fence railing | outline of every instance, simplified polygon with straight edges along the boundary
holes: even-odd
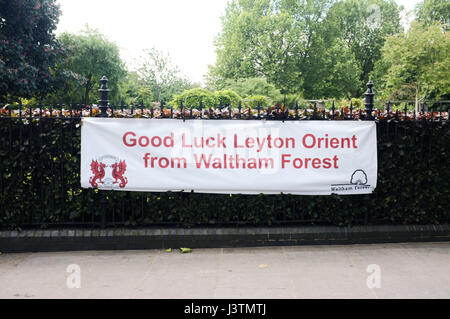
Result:
[[[20,101],[16,108],[7,105],[0,108],[0,116],[5,117],[32,118],[76,118],[97,116],[104,117],[129,117],[190,119],[230,119],[253,120],[279,120],[283,121],[296,120],[366,120],[370,119],[379,120],[422,120],[441,121],[449,119],[450,107],[450,101],[445,100],[439,101],[421,101],[420,111],[408,110],[408,105],[415,102],[407,100],[401,101],[384,101],[385,107],[381,109],[374,106],[374,94],[372,90],[373,84],[369,81],[366,96],[365,108],[354,107],[351,100],[346,107],[335,107],[336,100],[306,100],[306,107],[301,107],[297,101],[293,108],[279,103],[269,107],[263,107],[259,104],[255,107],[247,107],[240,104],[233,107],[228,105],[215,107],[203,106],[201,102],[197,107],[187,108],[181,104],[176,107],[165,107],[162,101],[159,107],[147,106],[142,103],[139,105],[122,103],[118,106],[109,103],[109,90],[107,86],[108,78],[102,77],[101,82],[99,105],[61,104],[51,106],[37,105],[31,105],[24,107]],[[433,111],[427,111],[427,105],[439,105]],[[404,103],[404,109],[394,108],[394,104]],[[331,107],[327,108],[322,105],[326,102],[331,103]]]
[[[335,109],[327,110],[316,107],[309,109],[289,109],[279,105],[268,109],[252,109],[221,107],[184,109],[139,107],[128,109],[115,108],[108,103],[107,81],[103,80],[99,106],[60,105],[47,107],[27,108],[4,108],[0,117],[0,228],[85,227],[109,227],[169,225],[189,226],[203,224],[214,225],[295,224],[328,224],[343,225],[397,223],[437,223],[450,220],[450,174],[448,170],[450,142],[448,111],[437,112],[380,111],[373,107],[373,91],[370,83],[364,109]],[[295,196],[287,194],[271,195],[229,195],[174,192],[152,193],[101,191],[94,189],[82,189],[80,185],[80,119],[84,116],[100,116],[193,119],[259,119],[287,121],[294,120],[360,120],[373,119],[377,122],[378,156],[378,186],[372,195],[339,196]]]

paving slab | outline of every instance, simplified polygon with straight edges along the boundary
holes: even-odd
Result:
[[[450,242],[445,242],[428,243],[310,246],[194,249],[191,253],[181,254],[178,248],[169,253],[162,249],[127,251],[86,251],[31,253],[5,253],[0,255],[0,298],[162,298],[167,299],[190,298],[253,298],[257,299],[304,298],[450,298]],[[80,288],[69,288],[75,274],[73,265],[80,271]],[[369,287],[370,279],[379,274],[379,287]]]

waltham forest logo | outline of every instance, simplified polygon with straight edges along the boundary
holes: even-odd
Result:
[[[358,190],[369,189],[371,185],[367,185],[368,181],[367,174],[361,169],[357,169],[352,173],[349,184],[335,184],[331,185],[331,191],[334,192],[351,191]]]
[[[126,171],[127,166],[125,160],[121,160],[117,157],[110,155],[105,155],[93,160],[90,165],[91,169],[93,175],[90,177],[89,182],[94,188],[105,188],[110,189],[119,188],[124,189],[127,183],[128,183],[128,179],[124,175]]]

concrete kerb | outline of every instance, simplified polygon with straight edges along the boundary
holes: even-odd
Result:
[[[200,248],[212,248],[292,245],[321,244],[353,244],[430,241],[450,241],[450,224],[444,225],[387,225],[347,227],[327,226],[301,226],[255,227],[215,228],[211,227],[193,228],[156,228],[134,229],[90,229],[86,230],[74,229],[46,230],[0,231],[0,251],[5,252],[65,251],[76,250],[150,249],[171,248],[181,247]]]

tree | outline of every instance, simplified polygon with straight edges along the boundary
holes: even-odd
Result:
[[[307,64],[310,71],[305,73],[304,90],[304,96],[307,98],[350,98],[359,96],[362,88],[361,81],[361,75],[362,71],[359,64],[349,46],[348,42],[340,39],[336,39],[331,42],[314,45],[311,51],[311,56]]]
[[[397,5],[394,0],[343,0],[334,4],[329,11],[321,33],[323,35],[326,44],[333,42],[333,39],[339,39],[345,43],[350,51],[354,56],[355,60],[361,71],[359,73],[359,81],[356,86],[357,90],[353,92],[353,96],[358,97],[363,94],[365,85],[369,79],[369,74],[373,71],[375,63],[381,58],[381,51],[388,36],[397,34],[401,32],[400,15],[400,11],[402,8]],[[346,91],[352,91],[354,88],[349,87]]]
[[[437,21],[449,27],[450,27],[450,2],[447,0],[424,0],[416,5],[415,9],[417,20],[424,23],[428,25],[432,24]]]
[[[359,97],[364,91],[364,87],[376,61],[381,58],[381,50],[388,35],[397,34],[400,30],[400,9],[393,0],[235,0],[229,3],[223,21],[222,31],[215,41],[217,56],[216,66],[211,67],[208,77],[209,83],[217,84],[229,79],[252,78],[257,77],[266,79],[268,83],[272,84],[283,93],[300,93],[309,98],[330,96],[332,93],[336,97]]]
[[[210,69],[210,77],[217,80],[259,77],[266,78],[269,83],[273,83],[283,94],[296,91],[302,86],[302,63],[308,56],[308,51],[319,22],[323,19],[324,13],[331,2],[330,0],[307,0],[303,1],[285,0],[235,0],[229,3],[222,21],[222,31],[215,41],[217,56],[216,65]]]
[[[148,106],[152,103],[153,99],[153,95],[151,89],[145,86],[139,78],[136,72],[129,72],[123,81],[120,82],[119,87],[119,93],[122,103],[138,105],[142,103],[147,106]]]
[[[378,62],[374,73],[381,81],[381,86],[385,96],[390,97],[400,92],[407,93],[412,90],[412,96],[416,102],[416,110],[418,110],[418,104],[419,100],[432,97],[438,99],[449,94],[448,90],[450,86],[450,57],[447,52],[450,52],[450,33],[443,28],[443,25],[437,23],[427,26],[419,22],[413,22],[407,33],[389,37],[386,42],[382,50],[382,59]]]
[[[36,94],[43,95],[51,90],[54,84],[58,82],[58,74],[54,71],[54,66],[60,56],[62,49],[53,32],[56,28],[60,13],[59,7],[54,0],[28,0],[20,1],[0,0],[0,100],[4,102],[13,100],[18,97],[30,98]]]
[[[102,76],[107,76],[108,80],[108,86],[111,90],[110,99],[118,103],[118,83],[123,80],[127,73],[123,63],[120,58],[119,49],[115,43],[111,42],[103,35],[96,30],[87,27],[78,34],[65,33],[61,34],[59,38],[66,48],[68,52],[68,57],[61,68],[70,70],[82,77],[80,84],[84,87],[82,96],[77,89],[73,90],[72,95],[72,99],[77,102],[83,99],[85,105],[91,102],[96,100],[97,94],[93,89],[99,87],[99,81]]]
[[[146,56],[142,58],[141,66],[138,69],[138,74],[140,81],[142,81],[145,86],[151,89],[154,97],[157,101],[169,102],[174,95],[180,93],[184,90],[192,87],[190,81],[183,77],[178,67],[173,65],[170,57],[161,51],[160,51],[154,48],[145,51]]]

